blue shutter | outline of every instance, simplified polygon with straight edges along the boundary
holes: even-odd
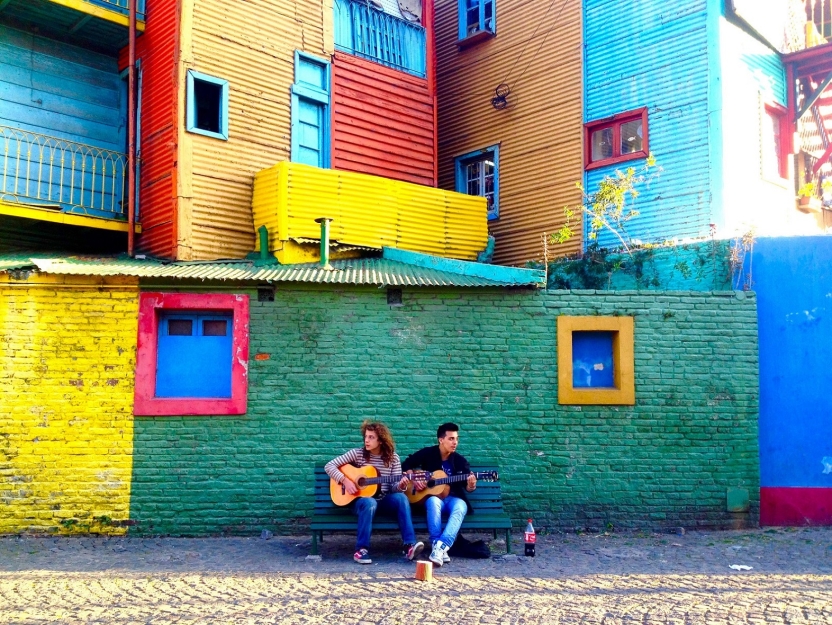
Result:
[[[295,58],[295,82],[292,87],[291,140],[291,160],[319,167],[329,167],[329,146],[330,142],[329,115],[330,94],[329,89],[330,78],[328,62],[297,52]]]

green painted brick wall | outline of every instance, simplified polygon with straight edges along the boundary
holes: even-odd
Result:
[[[758,508],[758,394],[756,304],[753,294],[726,292],[451,290],[405,289],[403,307],[388,307],[384,289],[280,287],[273,303],[252,298],[250,382],[247,414],[241,417],[136,417],[131,517],[138,522],[133,532],[182,534],[253,533],[265,528],[283,532],[302,530],[311,514],[312,468],[360,442],[357,425],[365,418],[380,418],[392,427],[401,456],[434,442],[435,426],[450,419],[461,425],[461,452],[473,462],[499,464],[506,508],[517,523],[532,515],[540,526],[560,529],[617,527],[728,526],[735,520],[726,510],[726,488],[748,488],[753,509],[746,520],[754,523]],[[557,400],[556,321],[558,315],[617,315],[635,316],[636,405],[632,407],[559,406]]]

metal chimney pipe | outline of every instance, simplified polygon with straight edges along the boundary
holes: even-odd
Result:
[[[323,217],[315,219],[315,222],[321,224],[320,248],[320,264],[323,269],[328,270],[334,270],[329,261],[330,251],[330,223],[334,220],[331,218]]]

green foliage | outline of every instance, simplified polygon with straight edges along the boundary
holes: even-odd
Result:
[[[548,288],[561,290],[674,289],[699,290],[722,290],[731,288],[731,274],[727,242],[708,240],[697,243],[678,245],[670,242],[658,245],[643,245],[626,253],[599,247],[597,242],[590,243],[585,252],[573,257],[565,257],[554,260],[547,266]]]
[[[662,171],[656,164],[655,156],[651,153],[641,169],[630,167],[624,171],[616,170],[613,175],[606,175],[600,182],[596,191],[589,193],[580,182],[576,183],[582,194],[582,204],[577,207],[564,207],[565,223],[557,232],[551,235],[551,242],[563,244],[575,235],[573,226],[580,224],[581,215],[585,215],[589,224],[588,240],[595,242],[601,230],[606,229],[616,235],[625,250],[629,253],[630,244],[625,232],[626,222],[639,215],[638,210],[628,204],[628,200],[634,200],[640,195],[637,186],[648,183]]]

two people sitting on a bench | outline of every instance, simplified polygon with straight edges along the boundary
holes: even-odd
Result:
[[[450,560],[447,553],[454,541],[469,507],[465,493],[476,489],[476,477],[471,473],[468,461],[455,451],[459,442],[457,425],[450,423],[442,424],[437,430],[438,444],[424,448],[408,457],[403,466],[395,449],[395,444],[388,428],[383,423],[366,421],[361,425],[364,447],[352,449],[324,465],[326,473],[349,495],[358,495],[360,488],[340,470],[347,464],[357,467],[374,466],[382,483],[374,497],[358,497],[350,504],[352,512],[358,517],[356,546],[354,560],[362,565],[372,563],[369,550],[373,518],[378,510],[396,515],[404,544],[403,549],[406,558],[411,561],[421,553],[425,545],[416,539],[411,516],[410,502],[404,494],[409,488],[414,494],[427,490],[428,484],[414,469],[431,472],[443,470],[448,476],[468,475],[451,485],[450,494],[443,499],[431,494],[425,500],[426,520],[431,541],[430,560],[439,567]],[[442,513],[449,515],[443,532]]]

